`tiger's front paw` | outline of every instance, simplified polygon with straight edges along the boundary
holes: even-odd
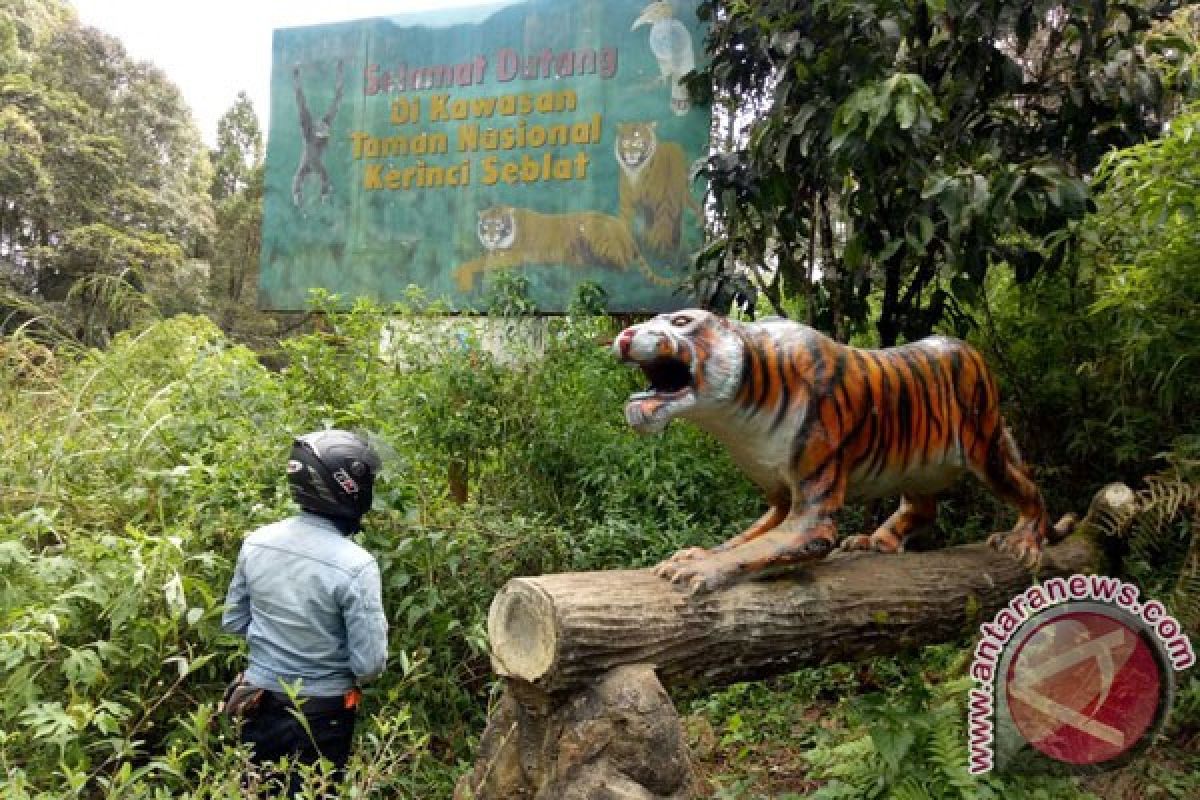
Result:
[[[460,291],[465,293],[469,292],[473,289],[475,278],[475,272],[467,267],[459,267],[453,273],[457,286]]]
[[[1040,564],[1043,550],[1040,538],[1030,530],[1015,530],[1008,533],[994,533],[988,539],[988,544],[999,552],[1007,553],[1029,570],[1035,570]]]
[[[846,552],[863,551],[892,554],[903,551],[903,545],[897,546],[893,537],[876,533],[871,535],[861,534],[849,536],[843,539],[838,549]]]
[[[666,565],[681,562],[692,561],[708,557],[713,552],[703,547],[690,547],[676,552],[671,556],[655,568],[655,573],[659,575],[659,570]]]
[[[702,550],[702,548],[692,548],[688,551],[682,551],[670,560],[661,563],[654,570],[654,574],[669,581],[693,594],[712,592],[730,583],[734,572],[716,559],[695,557],[691,560],[673,560],[691,550]]]
[[[842,540],[838,549],[842,551],[846,551],[850,552],[857,551],[869,551],[873,549],[870,536],[865,534],[859,534],[848,536]]]

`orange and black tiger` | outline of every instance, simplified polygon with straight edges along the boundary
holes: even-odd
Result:
[[[675,416],[688,419],[714,435],[728,448],[735,462],[766,494],[770,509],[745,531],[711,550],[690,547],[657,566],[657,574],[697,590],[709,590],[770,569],[823,558],[838,544],[833,514],[848,500],[901,494],[900,508],[872,534],[847,537],[843,549],[899,552],[911,534],[935,520],[935,494],[969,471],[1020,512],[1012,532],[992,536],[991,543],[1029,565],[1037,562],[1048,533],[1045,506],[1002,419],[995,381],[979,353],[964,342],[938,335],[894,349],[866,350],[842,345],[809,327],[782,318],[741,324],[698,309],[661,315],[623,330],[612,343],[616,356],[643,369],[651,388],[630,397],[625,410],[628,423],[639,432],[660,432]]]

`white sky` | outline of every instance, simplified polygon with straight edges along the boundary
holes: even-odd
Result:
[[[233,104],[239,91],[247,91],[261,122],[265,142],[268,123],[272,35],[275,29],[447,8],[486,5],[489,0],[197,0],[71,0],[82,22],[119,38],[132,58],[154,62],[181,90],[208,146],[215,146],[217,121]]]

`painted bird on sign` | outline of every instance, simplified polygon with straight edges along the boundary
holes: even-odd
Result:
[[[670,86],[671,97],[670,101],[671,109],[676,115],[686,114],[691,104],[687,88],[681,81],[683,76],[695,69],[693,42],[691,35],[685,26],[675,18],[671,3],[666,0],[658,0],[647,5],[630,29],[635,30],[644,25],[650,25],[649,45],[658,63],[662,79]]]

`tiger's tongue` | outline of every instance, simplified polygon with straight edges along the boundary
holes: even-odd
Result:
[[[666,424],[665,411],[666,403],[664,399],[652,392],[644,392],[631,396],[625,407],[625,417],[629,425],[637,430],[645,432],[660,431]]]

